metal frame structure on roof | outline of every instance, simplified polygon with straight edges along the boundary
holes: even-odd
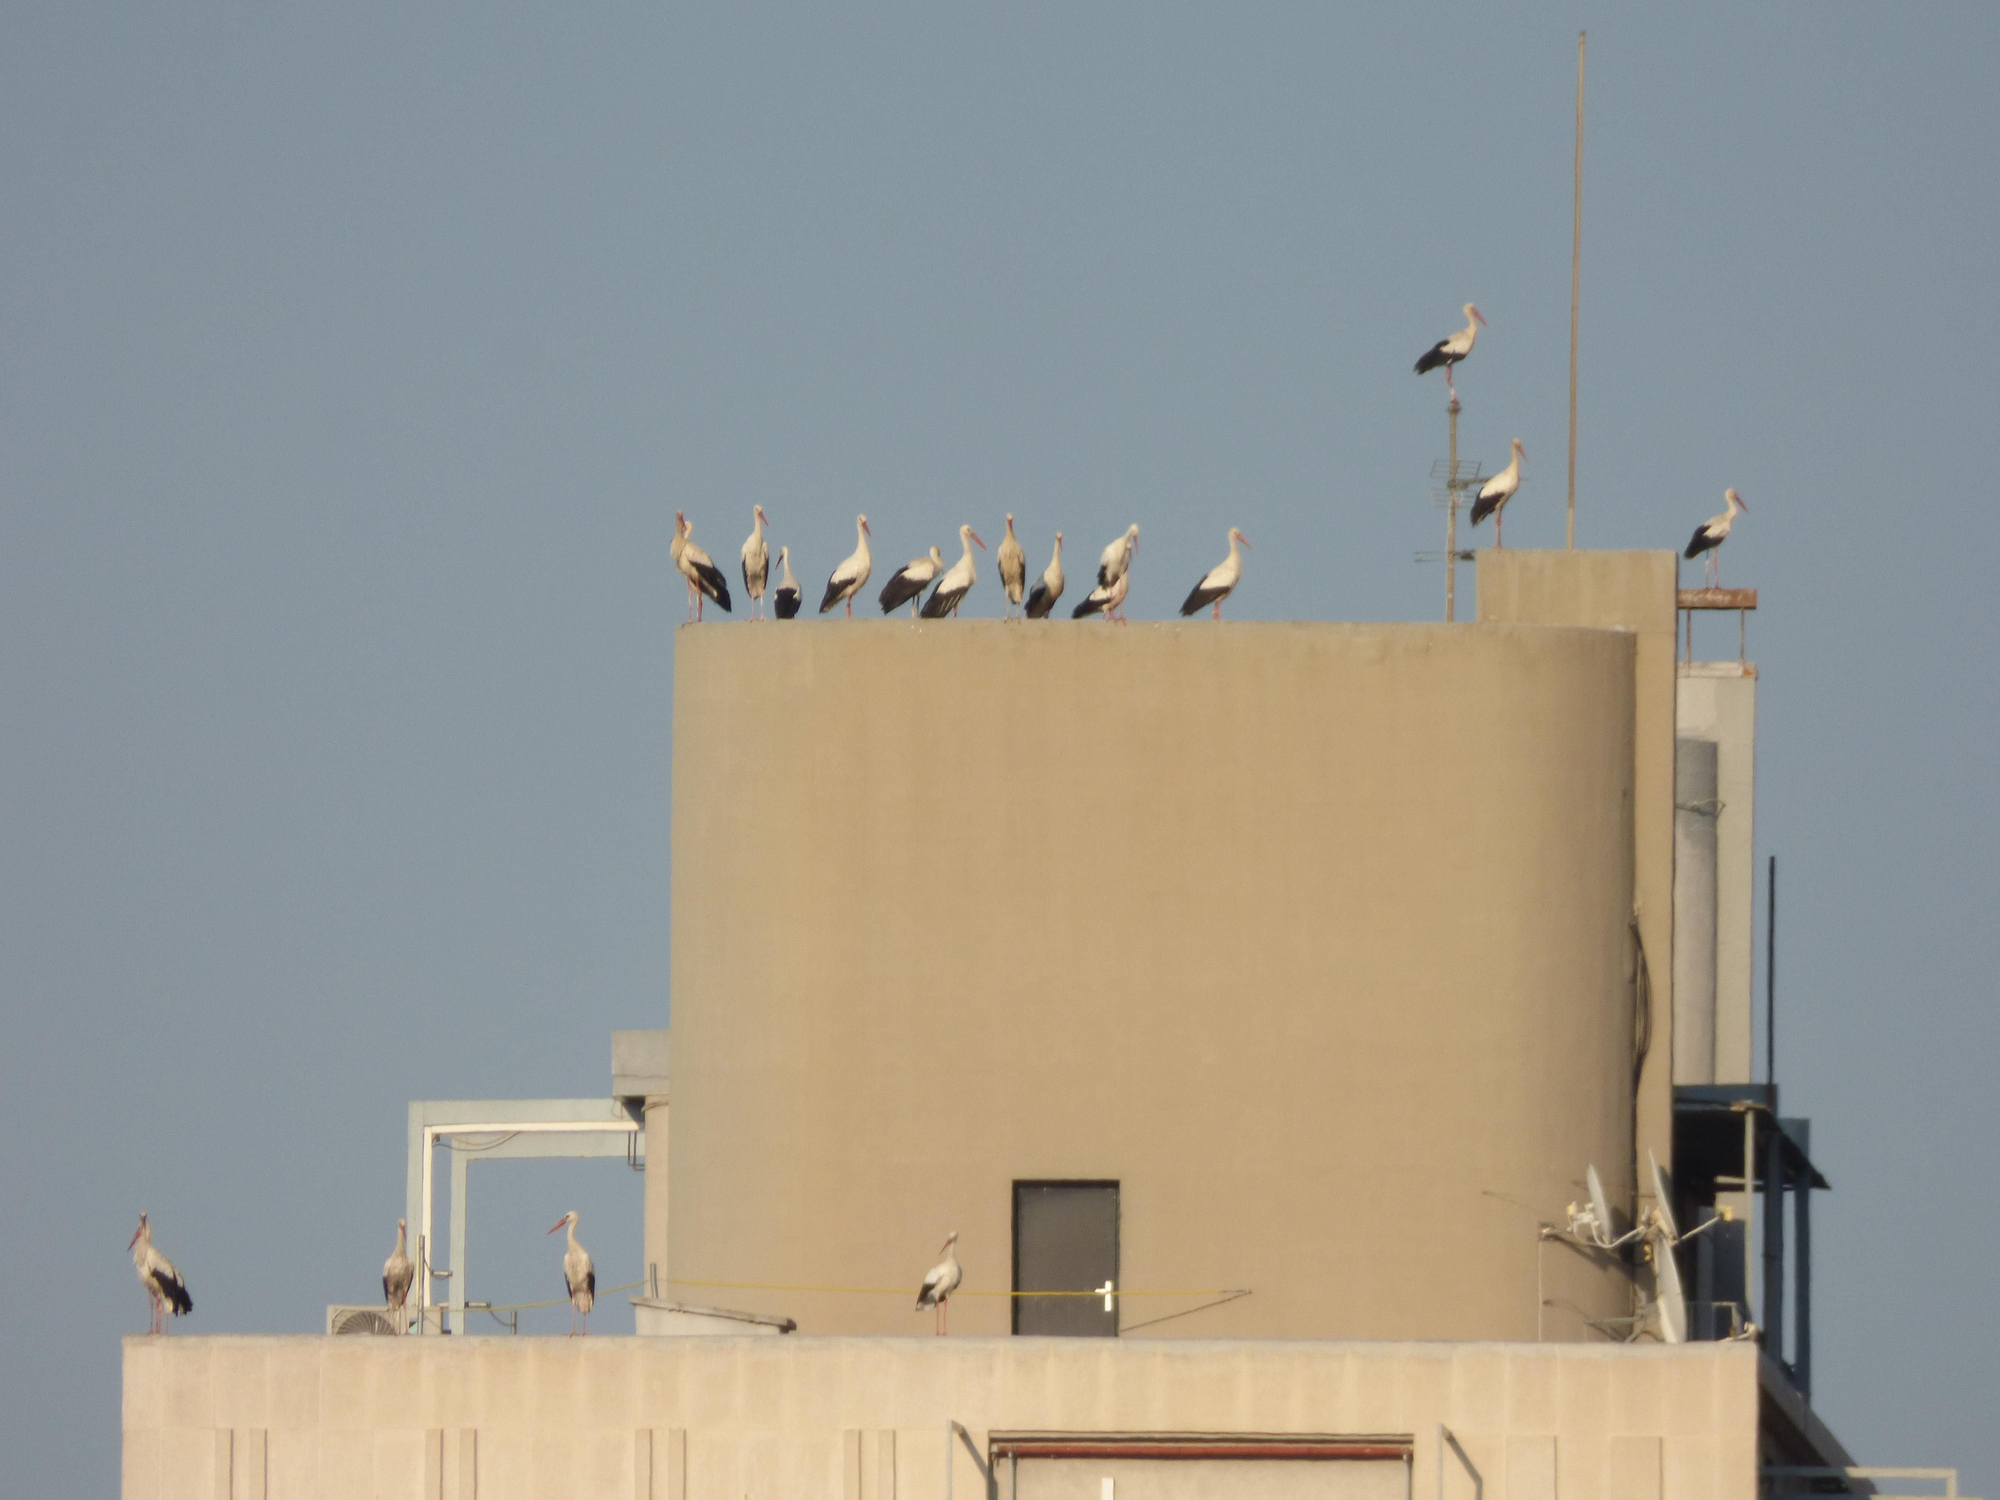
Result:
[[[645,1160],[645,1129],[641,1102],[612,1098],[568,1099],[412,1101],[408,1108],[408,1157],[406,1181],[406,1217],[415,1231],[420,1332],[464,1331],[466,1299],[468,1168],[473,1160],[623,1157],[638,1170]],[[435,1148],[442,1142],[451,1149],[451,1216],[447,1299],[435,1329],[429,1314],[434,1305],[432,1263]]]

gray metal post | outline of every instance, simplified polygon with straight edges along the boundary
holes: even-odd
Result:
[[[1810,1400],[1812,1352],[1811,1325],[1811,1300],[1810,1175],[1804,1175],[1795,1190],[1795,1224],[1796,1242],[1794,1252],[1796,1283],[1794,1298],[1796,1324],[1793,1336],[1795,1355],[1793,1362],[1795,1384],[1802,1395]],[[1810,1121],[1803,1119],[1785,1121],[1785,1129],[1810,1161]]]
[[[450,1332],[462,1335],[466,1330],[464,1309],[467,1295],[467,1238],[469,1154],[460,1149],[456,1141],[447,1141],[451,1164],[450,1187],[451,1194],[450,1223],[450,1279],[446,1301],[450,1310]]]
[[[1766,1352],[1783,1365],[1784,1283],[1784,1136],[1776,1115],[1765,1116],[1766,1139],[1765,1148],[1763,1313]]]
[[[1458,555],[1456,545],[1456,527],[1459,496],[1457,446],[1457,429],[1460,404],[1453,390],[1448,403],[1449,433],[1447,487],[1447,542],[1445,559],[1447,570],[1446,597],[1446,622],[1455,622],[1455,584]]]
[[[1675,781],[1672,981],[1673,987],[1672,1083],[1700,1085],[1716,1083],[1718,882],[1719,746],[1714,739],[1678,738],[1675,747]]]

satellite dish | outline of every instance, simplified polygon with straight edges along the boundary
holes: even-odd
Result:
[[[1652,1259],[1656,1286],[1655,1304],[1658,1310],[1661,1338],[1668,1344],[1685,1343],[1687,1336],[1687,1306],[1675,1252],[1679,1238],[1665,1178],[1655,1156],[1648,1151],[1657,1198],[1655,1210],[1655,1231],[1649,1237],[1648,1249]]]
[[[1612,1221],[1608,1201],[1597,1169],[1592,1163],[1587,1169],[1587,1181],[1592,1209],[1596,1217],[1597,1223],[1594,1237],[1599,1245],[1608,1247],[1611,1241]]]

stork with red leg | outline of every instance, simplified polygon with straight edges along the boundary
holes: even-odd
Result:
[[[192,1300],[182,1277],[165,1255],[153,1245],[147,1213],[142,1211],[137,1228],[127,1248],[132,1251],[136,1275],[149,1296],[150,1310],[149,1334],[163,1334],[169,1307],[174,1317],[192,1312]]]
[[[1526,453],[1520,440],[1514,438],[1510,441],[1512,457],[1509,464],[1479,488],[1470,516],[1471,523],[1476,526],[1491,515],[1495,522],[1496,548],[1505,547],[1502,533],[1503,509],[1519,488],[1521,481],[1521,465]]]
[[[567,1228],[567,1244],[563,1262],[564,1281],[573,1311],[571,1335],[587,1334],[587,1319],[594,1305],[595,1285],[594,1262],[585,1248],[578,1242],[575,1231],[580,1216],[572,1209],[554,1224],[548,1234]]]
[[[1419,358],[1415,365],[1415,373],[1421,375],[1439,367],[1445,370],[1448,387],[1455,393],[1453,382],[1453,367],[1472,352],[1480,327],[1485,326],[1485,320],[1474,304],[1468,302],[1462,308],[1467,321],[1463,329],[1439,341]]]
[[[941,1337],[948,1332],[948,1301],[962,1281],[962,1269],[953,1251],[960,1235],[954,1229],[941,1247],[943,1259],[928,1271],[921,1285],[916,1304],[917,1311],[928,1305],[935,1309],[934,1332]]]
[[[866,515],[862,514],[856,517],[857,547],[830,575],[819,612],[824,615],[837,603],[844,603],[846,618],[852,618],[852,599],[866,583],[872,571],[872,555],[869,544],[871,532]]]
[[[1229,554],[1225,560],[1206,573],[1193,588],[1181,608],[1183,617],[1194,615],[1204,606],[1212,606],[1212,618],[1219,621],[1222,602],[1230,596],[1241,579],[1242,563],[1239,547],[1248,548],[1250,544],[1240,530],[1232,527],[1228,532]]]
[[[1726,509],[1697,528],[1684,552],[1686,559],[1704,558],[1708,586],[1712,588],[1719,586],[1719,549],[1730,533],[1738,513],[1747,513],[1747,506],[1733,487],[1725,490]]]

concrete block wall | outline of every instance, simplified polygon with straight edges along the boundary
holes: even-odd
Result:
[[[1708,1500],[1751,1500],[1757,1490],[1758,1353],[1747,1344],[1637,1345],[883,1338],[677,1339],[133,1337],[125,1341],[124,1500],[445,1500],[946,1500],[993,1494],[982,1462],[993,1431],[1407,1434],[1414,1438],[1411,1494],[1444,1494],[1484,1500]]]

